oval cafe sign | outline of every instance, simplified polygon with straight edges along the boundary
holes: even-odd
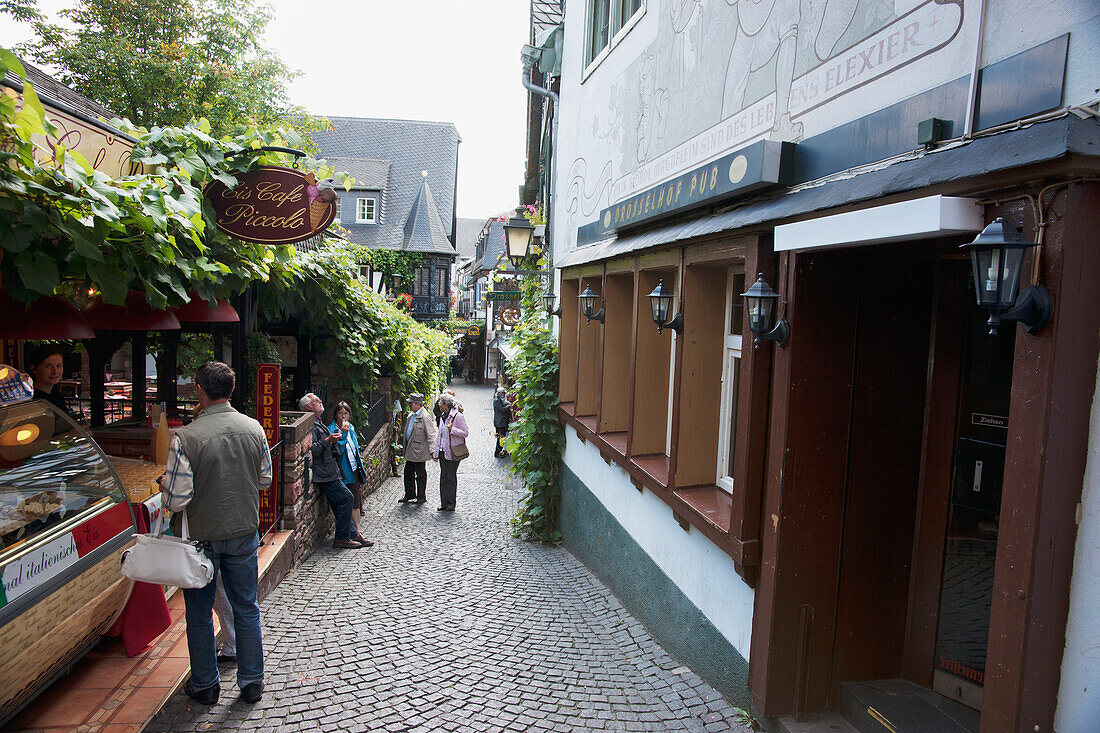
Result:
[[[336,193],[331,187],[319,188],[315,175],[294,169],[276,166],[263,166],[237,175],[237,184],[231,188],[219,181],[210,182],[204,192],[216,212],[216,225],[221,231],[245,241],[263,244],[289,244],[307,239],[328,228],[335,218]]]

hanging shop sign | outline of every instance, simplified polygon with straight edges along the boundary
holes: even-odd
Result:
[[[789,185],[793,179],[795,143],[761,140],[628,198],[603,210],[597,223],[599,236],[605,236],[622,229],[734,198],[779,185]]]
[[[336,217],[336,191],[319,189],[314,174],[278,166],[264,166],[237,175],[238,183],[231,188],[216,180],[206,187],[205,194],[216,212],[216,225],[221,231],[246,241],[263,244],[289,244],[305,240],[328,228]]]
[[[485,293],[485,298],[487,302],[502,301],[519,301],[521,298],[521,291],[495,291]]]
[[[257,418],[264,430],[270,449],[279,442],[280,424],[280,396],[281,368],[280,364],[263,363],[256,366],[257,400]],[[273,526],[278,519],[277,490],[280,478],[277,474],[278,457],[273,455],[272,460],[273,479],[269,486],[261,490],[259,511],[261,529],[265,530]]]
[[[481,334],[481,330],[480,326],[476,325],[471,325],[466,329],[466,334],[469,338],[474,339],[479,338]]]

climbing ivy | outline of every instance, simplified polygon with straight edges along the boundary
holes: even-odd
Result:
[[[392,375],[395,394],[402,395],[418,392],[429,394],[438,391],[446,381],[451,341],[447,336],[421,324],[386,301],[355,276],[358,252],[354,246],[335,241],[316,251],[299,253],[297,273],[289,283],[260,289],[260,308],[270,320],[299,320],[303,335],[330,337],[331,345],[322,355],[334,375],[330,386],[351,396],[348,403],[366,413],[369,391],[383,374]]]
[[[400,275],[403,279],[402,285],[395,292],[411,292],[414,281],[414,271],[423,261],[423,254],[398,250],[372,249],[364,249],[362,257],[359,261],[363,264],[370,264],[374,270],[384,273],[387,287],[391,289],[392,275]]]
[[[527,493],[511,523],[513,535],[521,539],[560,543],[560,533],[555,529],[560,499],[559,473],[561,452],[565,443],[564,431],[558,417],[558,346],[549,326],[541,300],[542,286],[537,276],[524,276],[520,282],[522,318],[517,326],[513,343],[517,348],[517,354],[508,367],[515,381],[514,390],[519,408],[520,420],[509,432],[507,447],[512,460],[512,471],[523,479]]]

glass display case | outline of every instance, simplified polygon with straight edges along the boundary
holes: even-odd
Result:
[[[96,442],[63,412],[48,403],[11,390],[11,381],[0,378],[0,424],[0,658],[4,659],[4,674],[0,676],[0,725],[89,648],[111,624],[125,602],[131,583],[119,573],[119,555],[130,543],[135,530],[130,505],[118,475]]]

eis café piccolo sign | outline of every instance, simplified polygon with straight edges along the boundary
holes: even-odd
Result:
[[[214,209],[218,229],[241,240],[270,245],[287,244],[303,241],[328,228],[336,216],[336,193],[330,181],[318,182],[313,173],[279,166],[263,166],[236,175],[238,183],[231,188],[217,180],[212,182],[205,188],[205,194]]]

